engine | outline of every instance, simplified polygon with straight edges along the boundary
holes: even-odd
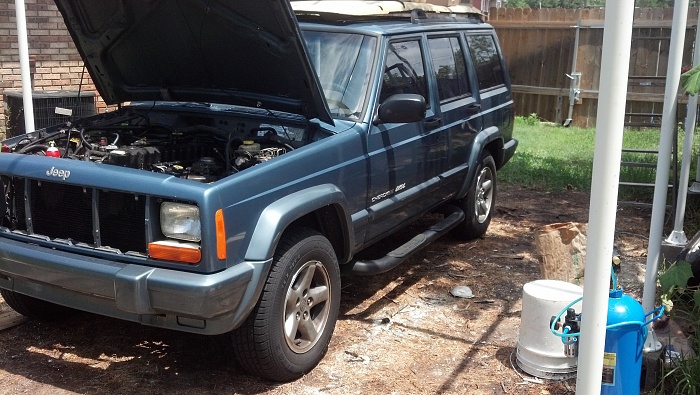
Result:
[[[203,124],[175,128],[169,125],[146,122],[133,116],[129,118],[119,117],[87,126],[69,126],[52,131],[48,130],[17,140],[12,146],[4,146],[2,150],[25,154],[51,156],[144,170],[167,174],[199,182],[209,183],[277,157],[293,149],[294,142],[285,128],[259,125],[247,128],[240,122],[231,131]]]

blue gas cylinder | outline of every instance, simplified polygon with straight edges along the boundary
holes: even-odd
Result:
[[[609,293],[606,337],[605,341],[603,371],[601,387],[601,395],[635,395],[640,393],[640,382],[642,365],[643,349],[648,330],[644,323],[645,315],[643,308],[640,303],[620,290],[614,290]]]

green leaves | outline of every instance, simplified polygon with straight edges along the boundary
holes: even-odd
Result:
[[[685,92],[691,95],[697,94],[700,89],[700,66],[696,66],[682,74],[681,75],[680,83]]]
[[[679,261],[670,267],[658,277],[661,287],[661,294],[668,294],[675,289],[685,288],[689,279],[693,276],[690,263],[683,261]]]
[[[658,279],[661,286],[661,302],[669,312],[673,307],[673,299],[677,296],[692,293],[695,308],[700,308],[700,289],[692,289],[687,286],[688,281],[693,275],[692,269],[690,263],[683,261],[678,261],[658,276]]]

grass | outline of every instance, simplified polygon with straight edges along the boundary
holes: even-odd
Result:
[[[518,150],[510,162],[499,171],[499,182],[509,185],[513,185],[548,191],[555,193],[574,189],[590,193],[596,129],[590,128],[565,127],[554,124],[540,122],[536,114],[525,117],[516,117],[513,136],[519,140]],[[629,167],[623,166],[609,171],[619,171],[620,181],[655,184],[656,155],[648,154],[623,152],[621,157],[623,162],[644,162],[653,164],[653,167]],[[640,130],[625,130],[623,134],[623,148],[647,149],[654,150],[658,148],[660,137],[660,129],[642,129]],[[687,200],[685,215],[685,233],[690,237],[700,230],[700,197],[691,194]],[[623,185],[619,187],[618,200],[653,203],[653,187],[635,187]],[[689,186],[695,180],[698,150],[693,148],[689,179]],[[678,165],[680,169],[683,137],[683,132],[679,131],[678,140],[679,152]],[[669,193],[667,204],[675,203],[676,198]],[[668,224],[673,225],[671,220]]]
[[[509,164],[502,169],[499,175],[500,181],[507,184],[519,185],[556,192],[572,189],[590,191],[596,130],[591,128],[564,127],[557,125],[538,122],[534,114],[527,117],[516,117],[514,137],[519,140],[518,151]],[[660,136],[658,128],[644,130],[626,130],[623,134],[623,148],[645,149],[654,150],[658,148]],[[619,168],[621,181],[653,184],[655,180],[656,167],[624,167]],[[625,187],[620,187],[620,196],[627,199],[651,199],[653,195],[653,188]],[[622,162],[635,162],[656,163],[656,154],[650,154],[622,152]],[[692,176],[694,177],[697,152],[693,153]],[[682,135],[678,137],[682,143]]]
[[[700,389],[700,360],[697,358],[684,358],[679,361],[673,363],[669,366],[664,366],[661,381],[654,393],[661,395],[678,395],[697,394]]]
[[[514,136],[519,142],[517,153],[499,174],[499,180],[507,184],[521,185],[538,189],[553,191],[561,191],[573,188],[583,190],[589,190],[592,171],[593,149],[595,131],[591,129],[567,128],[536,122],[532,123],[531,116],[527,118],[516,117]]]

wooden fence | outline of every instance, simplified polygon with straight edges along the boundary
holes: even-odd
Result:
[[[489,14],[489,22],[496,28],[509,67],[516,105],[516,114],[526,116],[535,112],[542,119],[563,124],[570,119],[574,125],[585,127],[595,127],[598,98],[604,22],[604,9],[532,9],[492,8]],[[627,125],[645,126],[659,125],[662,111],[673,15],[673,8],[637,8],[635,12],[631,46],[631,54],[626,112]],[[683,67],[692,67],[692,55],[698,9],[689,9],[683,56]],[[570,94],[578,78],[578,96],[572,100]],[[678,117],[684,117],[685,107],[680,105]],[[679,102],[685,102],[684,95],[678,95]]]

